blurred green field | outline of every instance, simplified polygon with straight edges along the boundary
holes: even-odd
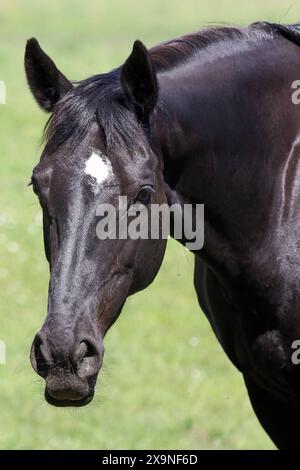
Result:
[[[34,35],[70,79],[81,79],[92,74],[107,71],[123,62],[131,49],[133,39],[140,38],[149,46],[166,39],[195,30],[208,23],[221,22],[244,24],[260,19],[285,22],[292,22],[300,18],[300,4],[283,0],[254,0],[250,1],[218,0],[126,0],[85,0],[50,0],[43,2],[36,0],[0,0],[0,77],[7,85],[7,104],[0,106],[1,155],[0,160],[0,337],[7,345],[7,364],[0,367],[0,448],[5,449],[181,449],[271,449],[273,445],[260,427],[250,407],[241,377],[225,357],[198,307],[192,284],[193,257],[174,241],[170,242],[162,269],[152,286],[129,300],[120,318],[107,336],[105,362],[93,403],[82,409],[54,409],[43,401],[43,384],[31,369],[28,358],[32,338],[42,323],[46,310],[48,271],[43,252],[39,208],[30,188],[25,187],[40,153],[39,141],[46,117],[36,106],[27,89],[23,69],[23,53],[26,39]]]

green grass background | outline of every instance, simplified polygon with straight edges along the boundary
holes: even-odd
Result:
[[[93,403],[82,409],[57,409],[45,404],[43,397],[43,384],[30,367],[28,356],[32,338],[41,325],[46,311],[48,269],[43,252],[39,208],[30,188],[25,187],[40,153],[39,140],[46,117],[37,107],[27,89],[23,69],[23,53],[26,39],[34,35],[70,79],[82,79],[92,74],[107,71],[123,62],[130,51],[133,40],[140,37],[148,46],[214,22],[246,24],[259,19],[288,22],[300,19],[300,3],[283,0],[142,0],[72,0],[0,0],[0,77],[7,85],[7,104],[0,107],[0,339],[5,341],[7,349],[7,365],[0,365],[0,449],[142,449],[230,449],[271,449],[273,445],[260,427],[250,407],[241,377],[226,358],[214,337],[206,320],[198,307],[192,284],[193,257],[172,240],[169,245],[162,269],[151,287],[129,300],[121,316],[106,338],[106,356]]]

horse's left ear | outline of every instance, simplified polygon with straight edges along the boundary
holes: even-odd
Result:
[[[137,113],[138,117],[145,117],[149,115],[155,106],[158,96],[158,86],[157,79],[151,57],[148,51],[142,42],[137,39],[134,43],[132,51],[130,55],[122,67],[121,72],[121,81],[124,92],[127,98],[133,105]]]
[[[45,111],[49,112],[53,111],[55,105],[62,97],[66,93],[73,87],[72,83],[58,70],[55,64],[52,60],[40,47],[38,41],[34,38],[27,41],[25,56],[25,69],[28,83],[33,95],[41,108]]]

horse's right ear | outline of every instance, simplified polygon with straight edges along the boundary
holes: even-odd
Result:
[[[34,38],[27,40],[27,43],[25,53],[25,69],[28,83],[34,97],[41,108],[48,112],[52,112],[56,103],[61,99],[63,95],[67,93],[73,86],[69,80],[59,71],[52,60],[40,47],[38,41]]]

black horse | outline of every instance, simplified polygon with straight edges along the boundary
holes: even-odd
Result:
[[[45,249],[51,272],[49,291],[48,315],[32,346],[31,361],[34,368],[46,381],[45,397],[49,403],[59,406],[82,406],[92,399],[97,376],[103,360],[103,338],[118,316],[128,296],[148,286],[159,270],[165,251],[166,240],[99,240],[96,235],[96,208],[101,202],[116,205],[119,194],[128,196],[129,204],[178,203],[205,203],[205,244],[202,250],[195,252],[195,286],[200,304],[226,354],[243,375],[255,413],[265,430],[279,448],[299,448],[298,425],[300,418],[300,370],[292,359],[294,341],[300,338],[300,182],[300,109],[292,98],[294,82],[300,79],[300,27],[265,23],[257,23],[245,28],[213,28],[164,43],[148,51],[140,41],[135,42],[130,56],[122,66],[106,74],[98,75],[73,84],[60,72],[34,39],[27,41],[25,65],[29,86],[39,105],[52,114],[45,132],[45,147],[40,161],[33,171],[32,183],[43,210]]]

